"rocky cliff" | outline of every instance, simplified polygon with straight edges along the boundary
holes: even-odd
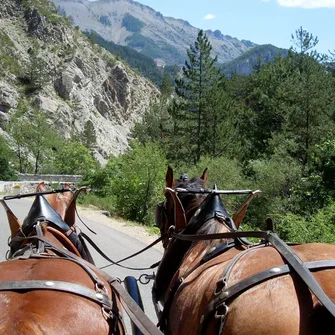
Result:
[[[1,0],[0,7],[0,132],[4,133],[5,125],[17,109],[20,101],[25,101],[32,108],[37,108],[47,115],[48,119],[56,125],[62,135],[66,137],[82,132],[86,121],[91,120],[94,126],[97,139],[96,158],[103,162],[112,154],[119,154],[127,147],[129,132],[134,122],[140,119],[152,98],[159,94],[157,88],[149,81],[138,75],[108,52],[96,45],[91,45],[78,29],[73,29],[67,20],[60,16],[53,4],[46,0]]]

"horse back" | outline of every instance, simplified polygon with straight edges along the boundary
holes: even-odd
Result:
[[[0,334],[22,335],[31,334],[46,334],[50,335],[57,334],[108,334],[109,328],[108,324],[102,315],[100,306],[94,302],[86,298],[67,292],[63,292],[51,290],[39,290],[16,291],[0,291],[0,307],[1,311],[0,320]],[[16,260],[5,261],[0,263],[0,282],[17,281],[40,280],[48,282],[57,281],[62,281],[77,284],[94,290],[94,283],[86,272],[77,264],[65,259],[59,258],[52,259],[38,259]],[[105,284],[109,291],[109,297],[111,294],[108,283]]]
[[[224,325],[224,334],[294,334],[318,334],[327,329],[334,329],[335,323],[334,318],[327,312],[297,275],[291,272],[256,284],[227,301],[228,311]],[[284,265],[285,261],[273,247],[265,246],[258,248],[252,248],[231,265],[231,259],[238,253],[233,249],[211,260],[197,269],[186,277],[176,294],[171,307],[170,320],[177,321],[177,325],[169,325],[175,330],[174,334],[197,334],[209,305],[215,297],[214,292],[218,289],[218,285],[226,275],[226,284],[228,288],[257,273]],[[292,246],[292,250],[305,262],[320,260],[335,259],[335,245],[323,244],[305,244]],[[324,269],[312,273],[330,299],[335,303],[335,288],[333,284],[335,279],[335,269]],[[210,334],[217,333],[218,320],[212,317],[205,328],[204,332]],[[226,270],[230,265],[229,276]],[[191,318],[195,322],[188,322]]]

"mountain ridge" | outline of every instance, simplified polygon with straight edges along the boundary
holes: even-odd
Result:
[[[96,32],[107,41],[111,41],[117,44],[129,46],[142,53],[155,59],[156,63],[161,66],[178,64],[182,66],[187,58],[186,51],[194,41],[200,29],[194,27],[188,22],[182,19],[176,19],[169,16],[165,16],[148,6],[132,0],[103,0],[91,2],[84,0],[53,0],[58,9],[64,14],[72,18],[74,25],[78,25],[81,30],[90,32],[92,30]],[[223,34],[218,30],[213,31],[207,30],[205,31],[212,46],[213,54],[218,56],[218,62],[223,63],[227,61],[232,60],[241,55],[256,44],[250,41],[244,40],[241,41],[236,38]],[[132,17],[126,25],[124,19],[126,14]]]

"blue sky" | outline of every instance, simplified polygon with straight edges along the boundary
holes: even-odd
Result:
[[[291,34],[301,26],[319,39],[319,43],[316,50],[322,53],[328,53],[328,50],[335,51],[335,0],[205,0],[137,0],[137,2],[147,5],[164,15],[185,20],[189,22],[192,26],[202,29],[220,30],[224,35],[230,35],[239,39],[246,39],[258,44],[264,44],[269,43],[278,47],[289,48],[291,45]]]

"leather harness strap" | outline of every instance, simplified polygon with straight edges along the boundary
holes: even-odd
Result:
[[[34,239],[39,239],[49,245],[54,249],[60,253],[76,261],[85,265],[91,269],[96,273],[100,274],[110,285],[111,287],[120,298],[123,307],[127,313],[130,318],[144,335],[164,335],[153,323],[145,314],[142,310],[136,303],[129,294],[118,281],[117,279],[109,275],[105,272],[101,270],[94,265],[88,262],[69,251],[62,248],[52,242],[48,240],[43,236],[33,236],[35,237],[21,238],[26,240],[36,238]]]
[[[202,334],[211,317],[215,314],[218,309],[229,300],[233,299],[238,295],[244,292],[252,287],[257,285],[267,280],[277,277],[292,273],[292,270],[288,264],[287,264],[271,268],[257,273],[246,278],[229,287],[224,286],[221,290],[217,292],[215,297],[208,306],[206,310],[201,319],[201,329],[200,333]],[[335,268],[335,260],[320,260],[318,261],[304,262],[305,267],[313,271],[316,271],[324,269]]]
[[[210,313],[217,308],[219,304],[235,297],[250,288],[267,280],[293,272],[289,265],[285,264],[280,266],[271,268],[257,273],[244,279],[220,292],[217,292],[217,294],[213,301],[209,304],[208,309],[208,313]],[[318,261],[305,262],[306,269],[307,268],[313,271],[317,271],[323,269],[335,268],[335,260],[322,260]]]
[[[211,240],[218,239],[239,238],[247,237],[262,238],[266,238],[267,236],[267,232],[261,231],[248,231],[242,232],[236,231],[238,232],[226,232],[222,233],[206,234],[187,234],[177,233],[171,232],[171,236],[177,239],[187,241],[196,241]]]
[[[303,281],[327,310],[335,317],[335,305],[329,297],[325,293],[322,289],[320,285],[315,278],[311,273],[305,263],[293,252],[289,246],[282,241],[277,235],[271,232],[268,232],[266,240],[272,244],[276,249],[285,259]]]
[[[265,243],[270,243],[281,255],[294,270],[300,278],[309,288],[326,309],[335,317],[335,305],[324,292],[319,284],[304,263],[291,249],[288,245],[279,238],[276,234],[271,231],[248,231],[246,232],[231,232],[211,234],[189,235],[172,233],[172,237],[177,239],[195,241],[216,239],[244,237],[254,237],[263,238]]]
[[[0,282],[0,291],[13,291],[48,290],[53,290],[65,292],[81,296],[93,301],[97,303],[103,307],[107,307],[108,309],[113,310],[113,314],[116,313],[117,317],[121,318],[121,316],[117,310],[113,308],[113,302],[109,298],[107,294],[103,291],[97,292],[89,288],[74,283],[61,281],[34,280],[26,280],[24,281],[14,281]]]

